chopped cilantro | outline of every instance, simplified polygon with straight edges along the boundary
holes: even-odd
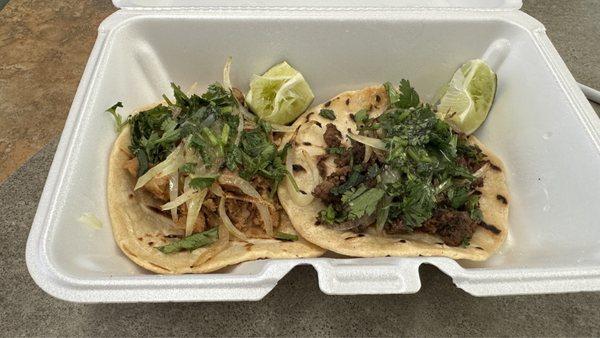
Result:
[[[354,116],[354,121],[358,123],[362,123],[366,122],[369,118],[368,114],[366,109],[360,109]]]
[[[419,96],[415,90],[410,85],[408,80],[404,79],[400,81],[399,89],[397,92],[388,81],[386,84],[385,82],[384,87],[389,96],[390,106],[397,108],[402,108],[406,109],[410,108],[414,108],[418,106],[420,102]]]
[[[113,105],[113,106],[106,110],[106,112],[108,112],[114,117],[115,121],[115,127],[117,132],[120,132],[123,128],[129,121],[127,118],[124,122],[122,116],[116,112],[117,108],[121,108],[123,107],[122,102],[117,102],[117,103]]]
[[[350,189],[357,186],[364,181],[365,177],[362,171],[362,165],[356,165],[352,170],[347,180],[342,184],[336,187],[331,189],[331,193],[335,195],[341,195]]]
[[[377,188],[372,188],[367,190],[363,185],[362,189],[358,189],[344,202],[348,204],[349,209],[348,220],[355,220],[360,218],[365,215],[370,215],[374,213],[377,205],[381,199],[384,195],[385,191],[381,189]]]
[[[278,231],[274,234],[274,238],[286,241],[296,241],[298,240],[298,236],[294,234],[291,234]]]
[[[342,147],[330,147],[326,149],[326,152],[330,154],[342,155],[343,154],[346,152],[346,148]]]
[[[204,189],[210,187],[216,180],[218,176],[214,175],[215,176],[196,177],[191,179],[190,184],[189,182],[190,187],[191,187],[198,190]]]
[[[169,254],[181,251],[192,251],[201,247],[209,245],[217,241],[218,239],[218,228],[215,227],[209,230],[200,233],[196,233],[166,245],[157,247],[155,248],[165,254]]]
[[[288,173],[285,164],[285,160],[290,144],[286,144],[282,150],[278,151],[276,146],[269,140],[270,125],[262,121],[259,121],[259,126],[255,129],[243,132],[241,138],[239,149],[234,151],[235,153],[231,161],[235,162],[241,169],[239,173],[242,178],[249,180],[253,177],[258,175],[268,179],[271,183],[271,195],[274,196],[278,186],[283,179]]]
[[[189,163],[186,163],[179,168],[183,173],[189,174],[194,172],[196,168],[197,164],[192,162],[187,162]]]
[[[240,136],[240,144],[235,144],[240,115],[232,113],[239,105],[230,92],[218,84],[211,84],[205,93],[200,96],[194,94],[188,95],[182,91],[180,87],[172,83],[174,101],[164,96],[166,105],[159,105],[135,115],[129,120],[132,126],[131,151],[137,158],[139,163],[138,176],[143,175],[150,167],[163,161],[180,142],[184,141],[198,156],[198,165],[218,171],[224,167],[238,172],[243,179],[250,180],[256,176],[262,176],[272,183],[272,194],[274,194],[278,185],[288,173],[285,167],[285,158],[289,145],[280,152],[270,139],[271,125],[260,120],[256,129],[244,130]],[[214,180],[205,177],[192,179],[191,185],[198,189],[210,186]],[[197,163],[189,162],[180,167],[183,173],[190,174],[196,170]],[[122,120],[115,110],[122,105],[118,103],[109,110],[119,124],[123,124]]]
[[[329,190],[330,196],[335,200],[319,213],[319,220],[324,224],[337,224],[376,214],[378,228],[382,228],[387,223],[399,220],[410,229],[419,227],[434,215],[434,211],[444,209],[466,211],[474,222],[480,222],[482,218],[479,202],[479,196],[474,189],[475,178],[472,172],[482,164],[484,159],[480,149],[469,144],[465,136],[457,133],[445,122],[438,119],[432,107],[421,103],[418,95],[407,80],[402,80],[397,90],[388,83],[384,84],[390,103],[388,108],[381,116],[371,119],[364,110],[358,112],[353,116],[360,132],[378,131],[369,135],[380,138],[384,142],[387,151],[383,158],[377,158],[366,164],[356,164],[351,160],[349,173],[340,183]],[[337,153],[342,151],[331,147],[327,153]],[[356,144],[347,150],[352,155]]]
[[[330,109],[321,109],[319,113],[319,115],[329,120],[335,120],[336,118],[334,111]]]
[[[327,207],[319,212],[319,214],[318,218],[320,221],[322,223],[330,225],[335,223],[336,219],[336,212],[332,205],[328,205]]]

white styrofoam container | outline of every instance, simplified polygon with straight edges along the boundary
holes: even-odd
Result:
[[[99,26],[99,33],[73,103],[45,187],[27,243],[27,264],[34,281],[49,294],[65,300],[84,302],[258,300],[265,296],[290,269],[299,264],[310,264],[317,270],[319,287],[327,294],[357,294],[414,293],[420,289],[419,264],[434,264],[452,278],[457,287],[478,296],[600,290],[600,122],[548,38],[542,24],[518,10],[522,3],[516,0],[478,1],[440,0],[418,1],[350,0],[346,2],[309,0],[255,0],[251,2],[236,0],[194,2],[189,0],[114,0],[119,9]],[[424,99],[429,99],[463,61],[480,56],[497,39],[506,39],[510,45],[508,56],[498,69],[498,93],[492,112],[477,136],[502,158],[509,170],[508,183],[511,194],[510,234],[502,250],[486,262],[473,263],[438,257],[394,258],[327,258],[257,261],[244,263],[214,274],[173,276],[155,275],[142,270],[124,256],[113,241],[107,209],[106,193],[107,158],[115,136],[112,119],[103,110],[121,100],[129,110],[157,100],[162,93],[169,93],[170,80],[185,87],[197,81],[203,86],[220,79],[222,66],[227,56],[233,56],[233,83],[245,87],[252,73],[261,73],[273,64],[285,59],[302,71],[316,92],[316,104],[342,91],[360,88],[369,84],[410,79]],[[76,219],[84,212],[94,212],[105,225],[98,231],[82,225]]]

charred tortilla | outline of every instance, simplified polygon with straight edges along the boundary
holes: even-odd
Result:
[[[325,225],[317,225],[318,213],[326,207],[321,200],[315,198],[309,205],[300,205],[293,200],[290,193],[291,185],[280,185],[278,193],[282,204],[298,233],[309,241],[324,248],[344,255],[364,257],[393,256],[444,256],[456,259],[485,260],[500,247],[507,235],[508,225],[509,196],[506,184],[505,170],[501,161],[473,136],[468,136],[468,142],[479,146],[488,163],[482,169],[483,185],[478,189],[480,193],[479,206],[482,213],[483,224],[474,231],[468,246],[448,246],[435,235],[417,231],[406,234],[378,234],[372,226],[363,232],[335,230]],[[371,117],[382,115],[388,104],[388,95],[382,86],[375,86],[356,91],[345,92],[325,103],[315,107],[300,117],[302,124],[296,132],[288,134],[283,140],[291,140],[294,146],[290,155],[297,159],[303,154],[308,154],[316,161],[326,153],[326,142],[324,138],[327,124],[332,123],[342,135],[343,142],[348,142],[346,136],[348,132],[357,133],[357,127],[352,115],[362,109],[366,109]],[[294,162],[294,176],[301,192],[311,192],[315,187],[308,170],[301,170],[303,161]],[[332,159],[327,159],[319,169],[329,175],[336,167]],[[335,115],[334,121],[319,113],[322,109],[330,109]]]
[[[159,201],[145,189],[133,190],[136,180],[125,169],[126,164],[131,158],[128,148],[130,144],[130,129],[128,125],[116,140],[110,155],[107,195],[110,215],[115,241],[124,254],[140,266],[151,271],[164,274],[199,273],[211,272],[227,266],[246,261],[267,258],[285,258],[318,257],[325,251],[301,238],[296,241],[285,241],[274,239],[266,239],[252,238],[247,241],[241,241],[230,235],[225,248],[215,255],[210,255],[216,243],[190,251],[185,251],[169,254],[164,254],[156,248],[183,236],[182,231],[175,228],[171,219],[162,213],[159,207],[163,202]],[[296,233],[285,216],[277,230],[292,234]],[[207,261],[204,257],[209,257]]]

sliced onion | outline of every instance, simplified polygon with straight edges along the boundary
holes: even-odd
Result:
[[[393,169],[392,169],[388,166],[386,166],[380,176],[381,179],[381,183],[385,184],[397,182],[401,179],[401,174],[397,171]]]
[[[211,184],[210,190],[213,194],[219,197],[223,197],[224,195],[224,193],[221,187],[217,184],[213,184],[212,186]]]
[[[236,194],[228,194],[226,193],[222,196],[226,199],[230,199],[235,200],[242,201],[254,204],[259,204],[264,205],[268,208],[274,211],[276,210],[274,206],[268,202],[263,199],[258,199],[260,198],[253,197],[246,195],[241,196]]]
[[[221,196],[218,209],[219,213],[219,215],[223,223],[223,224],[229,231],[232,234],[236,237],[244,241],[248,240],[247,236],[235,227],[226,213],[225,206],[225,198]]]
[[[290,142],[293,137],[299,132],[299,128],[305,126],[311,126],[316,121],[308,121],[307,116],[313,112],[307,111],[298,117],[297,117],[293,124],[289,126],[283,126],[277,125],[277,128],[281,128],[281,132],[287,133],[281,138],[278,149],[280,152],[284,148],[286,144]],[[280,130],[275,130],[275,126],[274,128],[275,132]]]
[[[219,183],[223,185],[228,185],[236,187],[240,189],[244,193],[250,196],[262,199],[262,197],[250,183],[238,176],[230,174],[222,174],[218,179]],[[258,210],[260,215],[263,222],[265,232],[270,236],[273,236],[273,224],[270,213],[267,207],[263,204],[255,203],[256,207]]]
[[[487,163],[485,164],[472,175],[477,178],[478,178],[482,177],[489,168],[489,164]]]
[[[383,208],[380,207],[383,205],[388,205],[391,200],[391,198],[387,196],[385,196],[383,201],[384,202],[379,204],[379,210],[377,211],[376,230],[378,234],[382,234],[383,232],[384,227],[388,219],[389,213],[389,207]]]
[[[78,219],[78,221],[95,229],[101,229],[102,227],[102,222],[92,213],[86,212],[81,215]]]
[[[237,109],[236,109],[239,119],[239,121],[235,140],[234,141],[235,145],[238,145],[240,141],[242,132],[244,129],[244,120],[248,118],[252,120],[255,118],[247,110],[244,106],[242,102],[234,95],[230,77],[231,66],[232,62],[232,58],[229,56],[223,70],[223,82],[224,88],[230,91],[232,96],[236,100],[237,104]],[[250,117],[245,116],[249,115]]]
[[[363,161],[363,163],[367,163],[369,160],[373,152],[372,147],[367,145],[365,147],[365,153]]]
[[[290,126],[275,124],[271,124],[272,130],[275,132],[285,132],[283,133],[293,132],[298,128],[292,125]]]
[[[291,131],[286,133],[281,139],[278,149],[280,152],[284,148],[286,144],[292,140],[300,131],[312,126],[316,121],[306,121],[306,115],[310,112],[305,112],[303,115],[299,116],[296,120],[292,125],[288,127]]]
[[[169,182],[169,198],[170,202],[172,202],[177,199],[179,190],[179,175],[178,171],[177,171],[170,175]],[[178,219],[178,215],[177,208],[171,208],[171,214],[173,222],[176,223]],[[160,207],[162,208],[164,205]]]
[[[187,205],[186,226],[186,236],[192,235],[193,229],[201,209],[203,203],[208,191],[207,189],[204,189],[199,192],[198,196],[196,196],[189,200]]]
[[[194,82],[187,90],[186,93],[191,96],[193,94],[197,91],[198,87],[199,87],[198,82]]]
[[[218,240],[212,244],[201,254],[196,259],[193,265],[194,267],[199,265],[205,262],[220,252],[224,250],[228,246],[229,242],[229,232],[226,226],[220,224],[218,230]]]
[[[246,121],[253,122],[256,120],[256,116],[252,113],[247,110],[245,106],[240,105],[240,110],[242,114],[242,115]]]
[[[385,143],[380,139],[358,135],[350,133],[348,133],[347,136],[356,141],[364,144],[374,148],[382,150],[386,150]]]
[[[241,139],[241,136],[244,129],[244,118],[241,112],[241,106],[242,105],[238,104],[238,110],[237,108],[238,114],[238,121],[239,119],[236,135],[236,139],[235,137],[234,143],[236,146],[238,145]]]
[[[182,109],[180,107],[176,106],[172,106],[171,110],[173,118],[174,117],[176,117],[181,113]]]
[[[383,161],[386,157],[385,151],[378,149],[372,149],[375,155],[379,160]]]
[[[310,191],[304,194],[301,192],[296,190],[290,177],[286,177],[287,189],[292,199],[297,205],[302,206],[306,206],[311,203],[315,199],[311,193],[314,189],[319,183],[320,177],[317,166],[306,150],[302,149],[301,152],[304,163],[307,164],[308,168],[305,168],[310,175],[311,180],[310,185]],[[293,165],[292,156],[291,154],[286,157],[286,168],[290,174],[293,174]]]
[[[136,190],[142,187],[155,177],[159,176],[164,176],[169,175],[174,172],[178,170],[180,166],[184,164],[184,159],[182,155],[182,147],[178,146],[172,153],[168,155],[166,159],[150,169],[143,175],[138,179],[136,184],[133,190]]]
[[[200,192],[194,189],[188,189],[182,194],[173,200],[161,206],[161,210],[170,210],[179,206],[196,197],[200,194]]]
[[[232,90],[231,82],[230,77],[230,71],[231,67],[232,59],[231,57],[228,57],[225,65],[223,71],[223,84],[224,88],[228,90]]]

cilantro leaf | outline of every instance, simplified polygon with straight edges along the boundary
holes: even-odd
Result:
[[[362,123],[366,122],[369,118],[368,114],[366,109],[360,109],[354,116],[354,121],[358,123]]]
[[[194,172],[196,168],[197,164],[192,162],[187,162],[189,163],[186,163],[179,168],[183,173],[190,174]]]
[[[209,176],[199,177],[192,178],[189,184],[190,187],[195,189],[200,190],[210,187],[216,180],[218,178],[218,174],[213,176]]]
[[[434,215],[434,210],[447,209],[467,212],[472,221],[481,222],[482,215],[479,205],[479,196],[475,190],[477,185],[473,172],[480,167],[485,159],[480,149],[470,144],[464,135],[454,132],[447,123],[437,118],[435,111],[430,105],[422,104],[418,95],[407,80],[402,80],[396,90],[389,82],[384,85],[390,100],[389,108],[377,118],[370,118],[366,112],[362,110],[356,113],[353,118],[357,124],[359,132],[368,132],[378,130],[376,134],[385,144],[387,154],[383,158],[379,156],[371,160],[366,164],[353,164],[354,145],[346,150],[350,153],[350,172],[332,188],[328,190],[328,207],[319,213],[319,221],[324,224],[334,225],[370,216],[377,210],[377,227],[381,229],[390,222],[401,221],[404,226],[411,228],[417,228]],[[341,153],[342,149],[328,148],[326,153],[335,154]]]
[[[297,241],[298,239],[298,235],[286,233],[278,231],[274,234],[274,238],[286,241]]]
[[[140,175],[146,172],[150,164],[156,164],[164,160],[170,153],[180,139],[180,135],[176,123],[174,123],[171,110],[163,105],[159,105],[155,107],[137,114],[130,118],[131,130],[131,142],[130,151],[137,157],[140,164],[139,173]],[[141,165],[145,163],[149,165]]]
[[[346,148],[344,147],[330,147],[326,149],[326,151],[328,154],[332,154],[341,155],[345,153],[346,152]]]
[[[331,189],[331,193],[334,195],[341,195],[350,189],[358,185],[364,181],[365,177],[362,171],[362,166],[358,165],[353,168],[347,180],[342,184],[336,187]]]
[[[319,115],[329,120],[335,120],[336,118],[334,111],[330,109],[321,109],[319,113]]]
[[[273,197],[281,181],[289,174],[285,165],[285,159],[291,144],[286,144],[282,150],[278,150],[274,143],[270,140],[269,135],[271,128],[270,124],[259,120],[257,128],[250,130],[246,130],[242,133],[238,149],[230,149],[227,158],[228,167],[234,165],[239,168],[239,176],[245,179],[249,180],[257,175],[265,178],[271,182],[271,196]]]
[[[388,94],[389,100],[392,107],[405,109],[418,107],[420,103],[420,99],[418,94],[411,86],[408,80],[403,79],[400,81],[399,90],[397,91],[395,90],[391,84],[392,83],[387,82],[383,85],[385,89]]]
[[[199,248],[205,246],[212,244],[218,240],[218,228],[215,227],[209,230],[199,233],[193,234],[179,240],[163,246],[157,247],[155,248],[165,254],[169,254],[181,251],[191,251]]]
[[[366,190],[366,187],[362,186],[364,187],[358,188],[356,192],[352,194],[351,199],[347,202],[349,210],[348,220],[355,220],[360,218],[366,215],[370,215],[374,213],[377,205],[384,195],[385,191],[381,189],[377,188],[373,188]]]
[[[320,222],[329,225],[334,224],[336,220],[336,212],[332,205],[328,205],[327,207],[319,212],[318,219]]]
[[[406,182],[405,193],[399,206],[402,211],[403,216],[402,217],[406,224],[413,228],[420,226],[423,222],[432,217],[435,205],[435,201],[432,187],[427,183],[417,179],[413,179]]]
[[[117,132],[120,132],[123,128],[129,121],[127,118],[124,122],[122,116],[116,112],[117,108],[121,108],[123,107],[122,102],[118,102],[106,110],[106,112],[108,112],[114,117],[115,121],[115,128]]]

